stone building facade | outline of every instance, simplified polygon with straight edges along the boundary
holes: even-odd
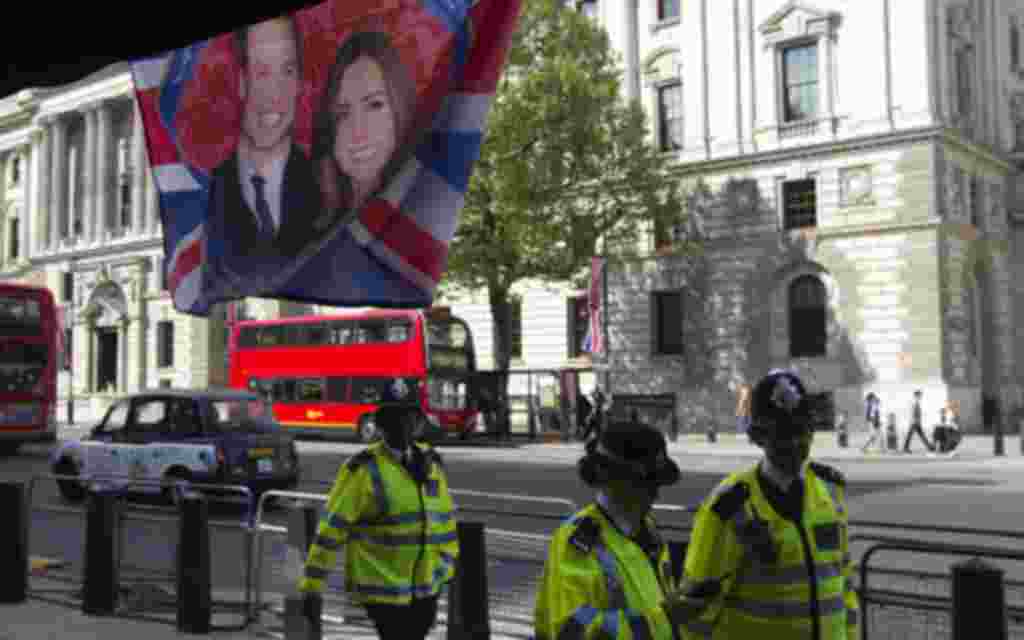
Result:
[[[777,366],[801,371],[812,391],[861,426],[864,395],[874,390],[902,428],[907,422],[913,389],[924,390],[925,422],[932,425],[945,402],[956,401],[966,429],[981,429],[983,396],[996,399],[1004,413],[1020,408],[1024,337],[1016,329],[1022,309],[1024,202],[1018,186],[1024,151],[1024,75],[1020,47],[1024,3],[1016,0],[820,1],[815,2],[604,0],[581,5],[606,27],[624,62],[626,90],[649,110],[656,144],[679,160],[678,173],[690,194],[684,231],[701,234],[706,250],[695,265],[673,254],[671,229],[659,233],[659,251],[640,260],[612,260],[609,271],[609,381],[615,393],[674,394],[683,428],[701,429],[711,423],[735,426],[736,389]]]
[[[70,369],[60,372],[61,420],[70,398],[74,401],[76,422],[96,418],[114,395],[156,386],[195,387],[226,383],[224,309],[203,320],[175,312],[162,278],[163,251],[157,194],[148,162],[127,64],[116,64],[68,86],[43,89],[29,88],[0,100],[0,280],[42,285],[52,289],[65,317],[71,345]],[[250,301],[250,315],[257,317],[279,315],[283,305],[270,301]]]

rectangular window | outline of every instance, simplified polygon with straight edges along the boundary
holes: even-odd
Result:
[[[388,341],[388,336],[387,321],[383,320],[363,320],[359,322],[356,337],[356,342],[360,344],[385,343]]]
[[[174,362],[174,325],[173,321],[162,321],[158,323],[158,367],[172,367]]]
[[[1012,71],[1018,71],[1020,67],[1020,30],[1018,24],[1011,24],[1010,27],[1009,41],[1010,69]]]
[[[587,302],[587,296],[575,296],[569,298],[567,302],[568,322],[568,358],[576,358],[587,354],[582,349],[589,323],[589,308]]]
[[[782,182],[783,216],[783,226],[786,231],[799,228],[812,227],[816,226],[816,181],[812,179]]]
[[[323,379],[312,378],[314,379],[304,379],[296,381],[296,401],[306,403],[316,403],[323,402],[325,398],[325,387]]]
[[[71,371],[73,347],[72,341],[73,337],[73,329],[64,329],[64,344],[65,350],[63,362],[61,363],[64,370]]]
[[[683,100],[682,83],[677,81],[657,87],[658,107],[659,146],[662,151],[678,150],[683,148],[684,123],[683,116]]]
[[[119,189],[119,225],[124,228],[131,228],[132,191],[131,182],[125,179],[121,183]]]
[[[355,326],[355,322],[351,321],[336,321],[330,327],[329,344],[334,345],[343,345],[352,343],[354,340]]]
[[[956,52],[956,70],[957,104],[960,117],[965,117],[970,115],[972,111],[971,78],[971,56],[969,47],[963,47]]]
[[[523,355],[522,330],[522,300],[519,298],[513,298],[509,304],[510,309],[509,316],[511,327],[510,333],[511,337],[510,351],[510,359],[522,359]]]
[[[652,321],[653,325],[652,330],[654,353],[662,355],[677,355],[683,353],[683,342],[682,333],[683,317],[682,293],[677,291],[652,292],[652,304],[653,310]]]
[[[326,399],[330,402],[348,402],[348,393],[349,379],[344,377],[328,377],[326,383]]]
[[[72,301],[74,277],[71,271],[63,273],[62,290],[62,302],[68,302]]]
[[[659,21],[662,21],[680,18],[680,0],[658,0],[658,10],[657,17]]]
[[[809,44],[785,48],[782,53],[782,78],[784,98],[784,122],[793,122],[816,117],[818,110],[818,85],[817,44]]]
[[[11,260],[15,260],[19,258],[20,252],[19,239],[20,241],[19,230],[19,219],[15,218],[10,221],[9,230],[10,235],[9,252],[9,257]]]
[[[969,180],[969,197],[971,224],[977,228],[981,228],[981,216],[982,212],[981,193],[979,186],[979,179],[973,175]]]

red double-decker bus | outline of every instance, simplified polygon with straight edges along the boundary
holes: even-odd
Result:
[[[56,440],[57,433],[55,410],[59,361],[57,308],[53,295],[48,289],[30,286],[0,283],[0,451],[12,455],[24,442],[51,442]]]
[[[399,377],[416,390],[427,418],[426,435],[466,435],[476,428],[478,416],[470,400],[470,389],[476,361],[471,331],[464,321],[451,315],[447,308],[435,308],[427,311],[375,309],[271,320],[237,322],[230,331],[229,383],[232,387],[260,391],[272,399],[276,419],[294,433],[326,436],[355,434],[366,443],[378,436],[373,417],[382,389]]]

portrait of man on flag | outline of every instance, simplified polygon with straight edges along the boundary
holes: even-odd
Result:
[[[167,260],[166,276],[176,309],[205,317],[213,304],[253,296],[341,306],[428,306],[447,263],[447,254],[519,9],[519,0],[332,0],[294,13],[275,17],[154,58],[132,61],[132,71],[160,202]]]

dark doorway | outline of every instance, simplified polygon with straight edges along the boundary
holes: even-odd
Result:
[[[105,391],[108,386],[117,389],[118,338],[116,329],[98,329],[96,333],[98,351],[97,364],[97,391]]]

